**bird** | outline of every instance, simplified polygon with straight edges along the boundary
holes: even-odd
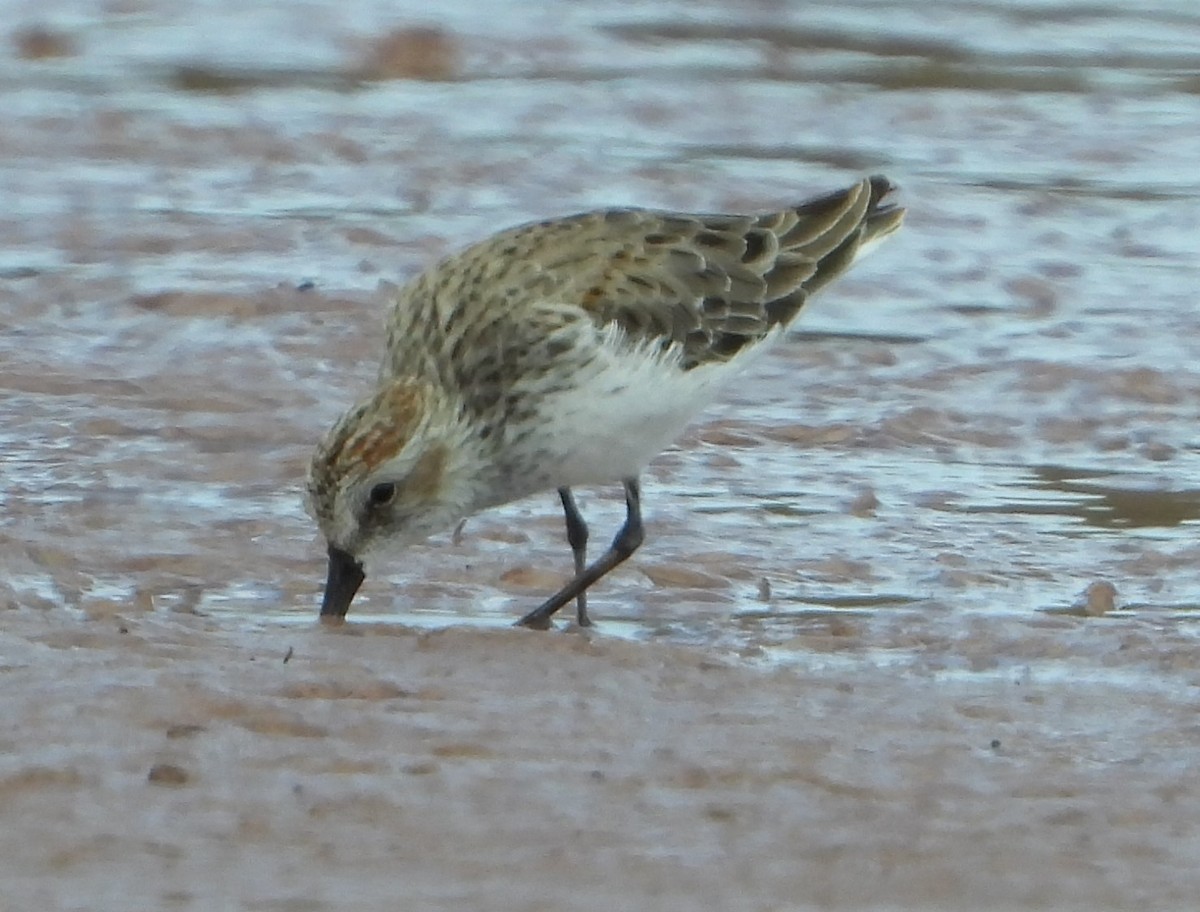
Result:
[[[504,230],[438,262],[395,292],[387,323],[386,349],[374,389],[350,407],[318,443],[307,472],[305,500],[327,546],[327,576],[319,614],[323,620],[343,620],[367,573],[390,556],[481,511],[541,492],[558,492],[575,573],[561,588],[515,623],[546,630],[558,610],[574,601],[578,626],[591,626],[587,590],[636,551],[645,539],[639,477],[653,458],[676,439],[722,388],[786,331],[811,296],[845,272],[860,255],[900,228],[906,210],[889,200],[895,185],[878,174],[831,193],[764,214],[696,214],[636,208],[614,208],[549,219]],[[607,549],[593,563],[587,562],[588,527],[575,501],[574,488],[618,483],[624,488],[625,520]]]

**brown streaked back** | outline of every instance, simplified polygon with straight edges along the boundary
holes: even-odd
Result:
[[[601,211],[538,223],[506,231],[463,253],[463,258],[505,262],[492,281],[536,289],[538,297],[580,307],[599,325],[618,324],[636,343],[660,339],[680,347],[684,369],[727,360],[795,317],[809,297],[844,272],[864,245],[898,229],[905,211],[884,201],[894,186],[884,177],[875,175],[840,191],[779,211],[761,215],[692,215],[633,209]]]

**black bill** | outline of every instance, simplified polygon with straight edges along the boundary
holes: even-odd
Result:
[[[328,575],[320,615],[326,616],[345,617],[354,596],[365,578],[362,564],[346,551],[331,545],[328,549]]]

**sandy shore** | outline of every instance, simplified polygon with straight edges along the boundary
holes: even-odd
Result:
[[[817,670],[780,668],[700,650],[562,631],[448,629],[430,632],[367,623],[244,632],[197,617],[70,619],[62,612],[7,611],[3,653],[5,747],[0,785],[0,876],[10,909],[471,909],[520,910],[880,908],[1186,908],[1200,889],[1195,798],[1190,773],[1200,738],[1194,688],[1135,689],[1102,678],[1045,680],[1021,673],[953,676],[865,659]],[[1144,636],[1110,625],[1100,636],[1135,665],[1150,653]],[[1041,634],[1046,656],[1087,629],[1073,620]]]
[[[231,2],[44,0],[9,5],[0,43],[0,541],[0,912],[630,910],[949,909],[1189,910],[1199,897],[1200,491],[1196,171],[1200,99],[1186,41],[1200,21],[1182,2],[981,4],[781,3],[532,3]],[[878,172],[899,182],[906,228],[834,288],[646,474],[647,544],[591,594],[596,633],[515,631],[506,625],[558,584],[571,565],[554,493],[473,516],[463,531],[408,550],[367,581],[344,628],[316,625],[325,550],[299,500],[314,443],[375,376],[388,289],[450,251],[520,222],[601,207],[634,205],[709,212],[767,210]],[[621,524],[619,488],[579,492],[598,548]]]

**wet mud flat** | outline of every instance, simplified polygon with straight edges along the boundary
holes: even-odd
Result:
[[[1197,740],[1194,642],[1131,622],[1060,621],[1034,625],[1001,645],[983,628],[948,642],[919,627],[905,631],[923,658],[892,662],[875,639],[844,631],[809,632],[810,649],[829,658],[810,667],[753,663],[686,647],[593,634],[452,628],[429,632],[382,624],[238,631],[198,618],[77,620],[10,612],[6,617],[4,724],[8,740],[0,783],[6,824],[0,837],[5,899],[14,908],[496,909],[725,908],[1186,908],[1197,890],[1197,829],[1191,770]],[[947,657],[974,655],[982,670],[946,669]],[[1096,660],[1091,677],[1079,674],[1080,653]]]
[[[1197,893],[1197,625],[1200,572],[1195,291],[1200,104],[1189,62],[1197,12],[1188,4],[944,4],[938,14],[869,4],[688,6],[575,4],[561,21],[535,6],[445,4],[441,21],[399,4],[208,4],[205,32],[177,6],[153,1],[87,7],[66,1],[23,6],[0,56],[8,113],[0,128],[0,678],[0,907],[49,909],[1190,908]],[[560,581],[571,564],[553,494],[490,511],[408,553],[367,585],[344,628],[315,624],[324,555],[299,501],[305,465],[318,436],[374,376],[387,288],[448,251],[519,221],[613,204],[719,210],[767,208],[880,171],[899,182],[906,228],[810,307],[795,329],[646,473],[647,544],[592,595],[598,630],[512,631],[507,625]],[[617,490],[580,492],[597,543],[621,522]]]

